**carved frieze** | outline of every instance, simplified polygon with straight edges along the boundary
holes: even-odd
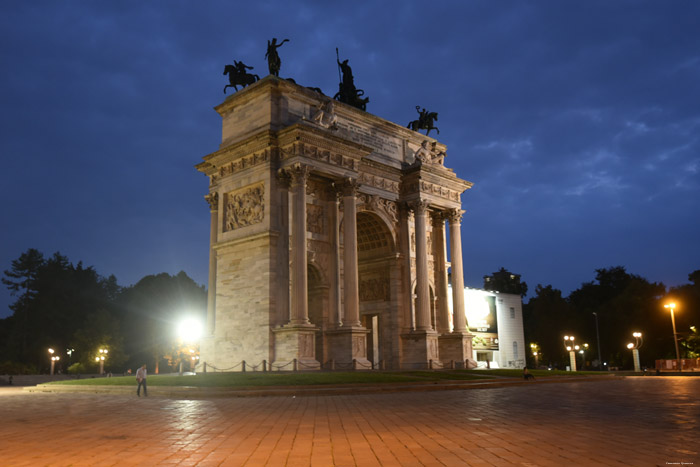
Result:
[[[307,224],[307,231],[318,234],[323,234],[325,230],[324,226],[325,222],[324,210],[322,206],[311,204],[307,204],[306,214]]]
[[[396,193],[398,193],[399,189],[399,183],[395,181],[382,177],[368,173],[361,173],[359,179],[361,183],[366,185],[382,189]]]
[[[264,151],[241,157],[233,161],[218,168],[218,177],[224,177],[245,169],[251,168],[258,165],[268,162],[270,159],[270,154],[269,150],[264,150]],[[213,183],[217,180],[216,175],[211,176],[211,183]]]
[[[418,192],[425,193],[429,193],[436,196],[453,201],[459,201],[460,193],[438,184],[434,184],[424,181],[415,181],[402,185],[402,194],[410,194]]]
[[[360,301],[373,301],[375,300],[388,301],[390,298],[389,280],[387,276],[383,278],[375,278],[364,280],[360,280],[359,285],[359,297]]]
[[[359,169],[359,161],[350,157],[306,143],[302,142],[294,142],[294,143],[281,149],[281,160],[283,161],[292,157],[301,156],[356,171]]]
[[[264,183],[260,183],[224,194],[224,224],[223,228],[224,232],[238,229],[262,222],[264,218]]]

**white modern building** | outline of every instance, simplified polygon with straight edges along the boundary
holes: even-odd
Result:
[[[522,311],[522,301],[520,295],[495,292],[465,287],[464,291],[465,301],[465,312],[469,329],[474,334],[473,343],[473,359],[477,361],[479,367],[502,368],[523,368],[526,364],[525,344]],[[451,289],[448,295],[450,311],[453,310]]]

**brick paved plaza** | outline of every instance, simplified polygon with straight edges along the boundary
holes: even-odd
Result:
[[[151,388],[151,398],[109,394],[64,394],[30,393],[8,388],[0,389],[0,466],[85,465],[251,465],[362,465],[525,465],[529,466],[610,465],[700,465],[700,377],[638,377],[617,380],[523,385],[503,388],[340,396],[215,398],[203,400],[177,400],[154,396],[158,388]]]

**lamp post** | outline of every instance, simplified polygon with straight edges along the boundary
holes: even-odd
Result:
[[[635,337],[635,343],[628,343],[627,346],[628,349],[632,350],[633,354],[634,366],[634,372],[640,372],[641,370],[639,355],[639,349],[643,345],[642,332],[633,332],[633,337]]]
[[[601,371],[603,366],[602,362],[600,346],[599,328],[598,323],[598,317],[597,312],[596,312],[591,313],[595,316],[596,330],[597,341],[598,353],[598,367],[599,371]]]
[[[571,371],[577,371],[576,364],[576,351],[578,351],[580,347],[574,344],[575,338],[574,336],[570,336],[566,335],[568,336],[564,336],[564,342],[566,350],[569,352],[570,364]]]
[[[585,356],[585,351],[587,351],[590,344],[584,343],[582,347],[580,348],[579,352],[582,356],[582,362],[581,369],[584,370],[585,370],[586,363]]]
[[[674,312],[676,305],[674,302],[664,305],[664,307],[670,310],[672,322],[673,331],[675,348],[677,360],[678,370],[682,372],[682,367],[679,350],[678,343],[676,328],[675,323]]]
[[[535,343],[531,343],[530,345],[532,353],[535,359],[535,368],[539,367],[538,363],[539,355],[539,345]]]
[[[50,374],[52,376],[54,375],[55,365],[55,364],[59,359],[60,361],[60,357],[56,355],[55,357],[54,353],[55,353],[54,349],[50,348],[48,350],[50,357],[51,361]]]
[[[99,349],[99,355],[95,359],[96,362],[99,362],[100,366],[100,370],[99,372],[101,376],[104,372],[104,364],[108,351],[107,349]]]

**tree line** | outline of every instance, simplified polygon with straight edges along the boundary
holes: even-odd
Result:
[[[10,317],[0,320],[0,373],[26,373],[47,372],[50,365],[48,349],[52,348],[61,357],[55,371],[79,373],[96,373],[100,365],[95,361],[100,349],[109,350],[104,365],[105,372],[121,373],[128,368],[135,369],[145,363],[152,369],[173,370],[185,353],[184,343],[178,341],[174,331],[177,322],[185,316],[206,318],[206,287],[196,284],[184,271],[172,276],[166,273],[148,275],[129,287],[120,287],[114,275],[103,277],[92,267],[85,267],[81,262],[74,264],[58,252],[47,258],[37,249],[29,249],[11,262],[11,268],[5,271],[2,281],[16,298],[10,307],[13,313]]]
[[[528,363],[563,368],[568,364],[568,354],[565,349],[563,335],[575,336],[578,345],[589,344],[583,355],[579,355],[578,365],[583,360],[587,369],[598,368],[598,342],[600,342],[600,359],[610,367],[633,368],[633,356],[626,344],[635,342],[632,332],[641,332],[643,341],[639,352],[642,366],[653,368],[655,359],[675,359],[676,355],[670,311],[663,306],[672,302],[677,304],[675,318],[681,358],[700,358],[700,269],[688,274],[689,284],[668,288],[664,284],[652,282],[638,275],[628,273],[623,266],[595,269],[595,279],[582,285],[567,296],[551,285],[537,285],[534,296],[522,307]],[[502,268],[490,278],[489,287],[493,290],[526,296],[528,284],[519,282],[519,277]],[[529,344],[535,344],[539,354],[536,361]]]

